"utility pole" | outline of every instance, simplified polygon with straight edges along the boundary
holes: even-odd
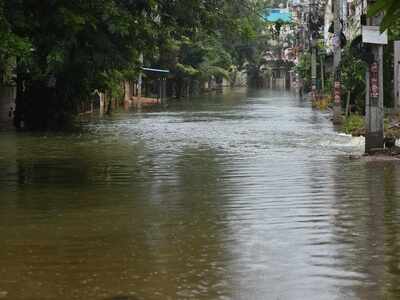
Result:
[[[363,26],[363,43],[370,43],[370,47],[373,58],[369,65],[369,66],[366,76],[367,81],[366,112],[366,134],[365,153],[373,153],[375,149],[379,149],[383,148],[384,142],[384,121],[383,90],[383,44],[387,43],[387,35],[379,33],[379,27],[383,18],[383,14],[378,15],[367,19],[367,26]],[[368,4],[373,3],[372,1],[368,1]]]
[[[324,71],[325,73],[324,68],[324,53],[320,53],[320,64],[321,86],[322,93],[324,93],[325,87],[325,76]]]
[[[334,0],[334,61],[334,70],[333,74],[334,84],[334,113],[333,120],[334,124],[340,124],[342,121],[341,92],[341,72],[340,68],[341,58],[341,34],[342,30],[341,21],[341,13],[342,5],[341,0]]]
[[[312,44],[311,61],[311,68],[312,88],[312,99],[313,101],[317,100],[317,50],[315,44],[315,40],[312,40]]]
[[[311,81],[312,91],[312,99],[313,101],[317,100],[317,38],[318,32],[316,32],[316,21],[317,17],[316,15],[317,13],[315,5],[315,0],[312,0],[311,6],[310,9],[309,21],[310,33],[311,59],[311,77],[312,83]]]
[[[138,90],[137,93],[137,97],[140,98],[142,97],[142,93],[143,77],[143,72],[141,69],[140,72],[138,76],[138,81],[137,86]],[[139,57],[139,61],[142,69],[144,62],[144,57],[142,52]]]
[[[394,93],[395,105],[396,112],[400,112],[400,41],[395,41],[394,46]]]

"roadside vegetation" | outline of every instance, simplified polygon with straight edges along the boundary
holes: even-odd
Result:
[[[22,119],[29,129],[43,129],[51,127],[60,127],[75,113],[78,106],[91,98],[95,90],[120,98],[123,92],[122,80],[136,80],[142,66],[171,70],[167,93],[178,98],[197,92],[210,78],[225,79],[234,86],[238,73],[248,71],[253,78],[258,76],[262,50],[273,34],[266,30],[261,15],[265,8],[272,5],[277,5],[283,1],[255,0],[207,0],[203,1],[193,0],[149,0],[133,1],[111,0],[75,1],[51,0],[2,0],[0,4],[0,68],[1,84],[12,84],[17,86],[17,93],[15,117],[17,127]]]
[[[364,119],[365,111],[366,85],[366,73],[368,66],[365,60],[366,53],[360,50],[360,46],[363,40],[360,35],[353,40],[348,42],[346,46],[342,51],[342,56],[340,68],[341,72],[341,91],[343,118],[343,122],[341,129],[344,133],[356,136],[365,135],[365,123]],[[385,137],[400,139],[400,115],[393,110],[394,106],[393,79],[394,81],[394,41],[400,40],[400,2],[396,0],[378,0],[375,4],[370,7],[368,14],[372,16],[380,12],[385,12],[385,16],[380,30],[388,30],[389,43],[384,49],[384,61],[383,65],[384,73],[384,106],[387,110],[385,117]],[[313,102],[313,107],[322,110],[328,110],[333,108],[333,74],[325,73],[324,91],[320,90],[320,94],[317,100]],[[311,58],[309,53],[304,53],[300,58],[299,63],[296,69],[300,77],[304,79],[304,87],[306,92],[311,91]],[[323,43],[319,43],[318,48],[318,53],[325,51]],[[322,77],[318,67],[318,78]]]

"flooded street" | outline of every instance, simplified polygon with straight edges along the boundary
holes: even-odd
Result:
[[[253,299],[400,299],[400,164],[393,162],[371,162],[349,159],[349,154],[363,151],[362,141],[335,132],[327,114],[312,110],[309,101],[300,100],[288,92],[240,90],[186,101],[161,110],[146,112],[117,112],[112,116],[84,121],[81,130],[73,133],[51,134],[0,132],[0,300],[78,300]]]

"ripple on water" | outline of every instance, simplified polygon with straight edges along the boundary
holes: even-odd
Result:
[[[336,133],[327,115],[312,110],[308,102],[299,100],[290,93],[263,91],[245,93],[239,92],[186,102],[158,112],[120,112],[111,117],[83,123],[83,131],[75,134],[20,134],[0,133],[0,233],[3,242],[0,248],[0,298],[17,300],[54,298],[59,300],[82,299],[104,300],[157,299],[266,299],[325,299],[394,299],[400,297],[398,235],[400,222],[398,167],[388,162],[373,164],[361,161],[349,161],[347,155],[361,152],[365,141]]]

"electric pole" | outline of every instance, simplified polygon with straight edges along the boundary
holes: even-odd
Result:
[[[383,14],[378,15],[367,19],[367,26],[363,27],[363,43],[369,43],[372,55],[368,70],[366,76],[367,87],[366,100],[366,136],[365,149],[366,153],[373,153],[375,149],[382,149],[384,145],[384,110],[383,101],[384,97],[383,92],[383,44],[387,43],[387,36],[380,34],[379,27],[383,18]],[[372,1],[368,1],[368,4],[373,3]]]
[[[317,28],[318,20],[317,22],[318,17],[316,7],[315,0],[312,0],[310,11],[309,21],[310,33],[311,58],[311,77],[312,83],[311,81],[312,89],[312,99],[313,101],[317,100],[317,39],[318,35]]]
[[[394,93],[395,105],[396,112],[400,112],[400,41],[395,41],[394,46]]]
[[[138,89],[137,93],[137,97],[140,98],[142,97],[142,93],[143,77],[143,72],[141,69],[140,72],[138,76],[138,83],[137,85]],[[142,69],[144,62],[144,56],[142,52],[139,57],[139,61]]]
[[[312,88],[312,99],[313,101],[317,100],[317,50],[315,44],[316,40],[312,40],[312,44],[311,61],[311,68]]]
[[[341,72],[340,68],[341,58],[341,36],[342,32],[341,15],[342,6],[341,0],[334,0],[334,44],[334,70],[333,74],[334,84],[334,113],[333,120],[334,124],[340,124],[342,121],[341,92]]]
[[[324,54],[325,56],[324,52],[321,52],[320,55],[320,68],[321,84],[321,90],[323,95],[325,88],[325,76],[324,71],[325,73],[324,68]]]

